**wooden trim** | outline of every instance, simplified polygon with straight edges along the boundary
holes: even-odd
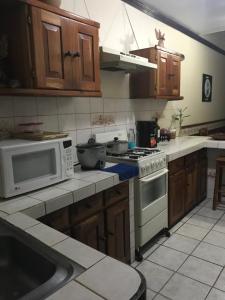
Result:
[[[0,89],[0,96],[4,96],[8,95],[13,96],[43,96],[50,97],[54,96],[73,97],[101,97],[102,95],[101,91],[83,91],[63,90],[57,90],[51,89],[53,90],[47,89],[49,90],[43,89],[18,89],[2,88],[4,89]]]
[[[179,96],[156,96],[152,98],[159,99],[165,99],[169,101],[175,101],[182,100],[185,98],[182,96],[177,97]]]
[[[79,22],[87,24],[95,27],[100,28],[100,24],[98,22],[84,18],[75,14],[71,12],[69,12],[51,5],[49,5],[41,1],[37,0],[16,0],[32,6],[33,6],[49,11],[59,15],[73,19]],[[12,1],[15,2],[15,0]],[[9,0],[11,1],[13,0]]]
[[[124,2],[132,6],[146,14],[158,20],[175,29],[181,32],[203,44],[223,55],[225,55],[225,50],[222,49],[195,33],[184,26],[167,17],[158,11],[150,5],[145,3],[143,3],[139,0],[121,0]]]
[[[174,55],[179,56],[181,61],[182,61],[186,58],[185,57],[183,54],[170,49],[164,48],[157,45],[155,45],[155,49],[160,51],[164,51],[164,52]]]
[[[182,130],[183,129],[194,127],[205,125],[211,124],[219,122],[225,121],[225,119],[221,119],[217,120],[211,121],[200,123],[194,123],[196,124],[182,126]]]

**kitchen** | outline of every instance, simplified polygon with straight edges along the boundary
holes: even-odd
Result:
[[[179,109],[187,107],[185,114],[189,115],[182,124],[181,137],[159,143],[160,154],[152,152],[146,166],[142,166],[144,159],[140,159],[139,177],[121,182],[118,173],[98,171],[80,171],[76,153],[68,153],[69,143],[62,151],[76,166],[73,179],[35,191],[21,189],[27,193],[6,200],[2,199],[0,206],[0,213],[3,219],[2,227],[6,227],[5,220],[17,226],[81,266],[80,274],[73,280],[69,280],[52,295],[48,292],[49,299],[115,299],[144,299],[145,281],[147,288],[147,299],[224,299],[224,251],[223,247],[224,229],[223,209],[212,210],[212,201],[214,189],[216,157],[223,154],[224,142],[211,140],[207,137],[192,136],[207,127],[209,132],[224,126],[223,96],[225,87],[223,83],[224,67],[223,54],[144,13],[133,5],[117,0],[112,3],[100,0],[90,1],[62,1],[61,8],[78,15],[81,19],[70,15],[71,20],[80,20],[80,42],[89,61],[83,61],[83,78],[77,78],[69,68],[80,57],[75,44],[68,38],[63,39],[64,47],[73,48],[69,53],[65,48],[65,69],[73,79],[63,78],[59,64],[49,57],[49,68],[56,68],[58,72],[48,73],[44,79],[40,74],[47,68],[41,54],[44,48],[36,37],[40,38],[39,7],[43,9],[41,17],[47,31],[45,38],[55,42],[59,38],[57,31],[61,24],[58,18],[48,13],[59,14],[58,8],[49,7],[37,0],[21,1],[35,7],[31,19],[27,19],[29,26],[36,24],[31,36],[34,40],[34,56],[37,72],[30,75],[30,60],[26,60],[28,42],[22,33],[22,41],[13,41],[14,45],[12,57],[15,77],[10,78],[9,87],[1,86],[0,127],[2,137],[26,124],[39,127],[41,131],[68,133],[74,145],[87,143],[94,134],[100,144],[103,137],[113,141],[116,132],[121,131],[121,140],[127,139],[124,133],[136,131],[136,121],[157,120],[160,128],[170,128],[173,117]],[[155,29],[165,33],[165,47],[170,54],[180,57],[180,80],[176,79],[178,94],[171,99],[154,99],[137,95],[142,89],[132,90],[138,73],[128,74],[125,70],[113,72],[102,64],[100,69],[98,55],[98,46],[124,53],[157,45]],[[161,207],[156,216],[169,211],[156,225],[152,223],[147,231],[147,241],[162,229],[170,229],[170,239],[168,230],[151,245],[140,249],[134,222],[146,217],[145,213],[137,218],[138,202],[142,197],[137,192],[137,182],[149,179],[162,172],[164,185],[150,189],[149,196],[159,198]],[[213,89],[211,102],[202,102],[202,74],[211,74]],[[94,59],[89,57],[91,35],[97,45]],[[20,27],[10,26],[13,36],[21,36]],[[72,27],[63,23],[62,31],[74,33]],[[23,19],[17,19],[16,10],[12,14],[11,22],[19,21],[23,24]],[[203,190],[198,200],[192,198],[195,190]],[[42,89],[27,88],[33,80]],[[54,54],[60,51],[55,43],[49,50]],[[93,227],[98,238],[98,244],[90,233]],[[129,163],[130,170],[137,171],[137,164]],[[132,265],[137,271],[110,256]],[[33,294],[28,299],[45,299]],[[15,295],[5,299],[23,299]],[[154,176],[151,166],[155,158]],[[167,208],[167,187],[170,201]],[[5,151],[9,161],[10,148]],[[179,129],[179,121],[172,124]],[[163,164],[165,156],[169,166]],[[3,5],[14,1],[2,1]],[[94,72],[89,64],[94,63]],[[107,162],[106,167],[115,167]],[[154,190],[161,191],[162,195],[157,194]],[[77,86],[67,87],[74,82]],[[123,232],[122,223],[126,225]],[[99,45],[97,34],[99,29]],[[143,168],[144,176],[140,175]]]

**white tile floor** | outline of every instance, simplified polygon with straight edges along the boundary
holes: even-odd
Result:
[[[207,199],[194,209],[184,218],[170,230],[171,234],[171,238],[161,238],[156,241],[149,250],[144,253],[144,260],[140,263],[136,262],[132,265],[143,273],[146,279],[147,287],[147,300],[153,299],[158,300],[168,299],[175,300],[225,300],[225,211],[219,210],[213,211],[211,208],[212,201]]]

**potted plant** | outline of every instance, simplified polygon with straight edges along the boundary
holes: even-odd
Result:
[[[184,107],[186,108],[178,108],[176,112],[177,113],[174,113],[171,117],[171,123],[170,127],[171,131],[174,131],[176,127],[176,135],[179,136],[180,134],[180,130],[181,132],[182,125],[185,119],[186,118],[191,116],[186,114],[185,113],[188,107]],[[176,124],[178,120],[178,126],[177,128]]]

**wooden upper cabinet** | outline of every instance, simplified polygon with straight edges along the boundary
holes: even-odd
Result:
[[[180,78],[181,68],[180,59],[178,56],[174,55],[170,55],[169,68],[168,78],[169,82],[168,87],[169,85],[169,94],[171,95],[179,98],[180,96]]]
[[[36,74],[36,80],[37,88],[50,88],[89,91],[99,91],[100,89],[99,59],[98,46],[99,42],[98,37],[98,29],[55,14],[35,7],[33,7],[32,10],[34,53]]]
[[[154,47],[132,51],[131,53],[147,58],[148,58],[151,63],[155,63],[157,65],[157,69],[151,69],[147,71],[140,72],[131,74],[130,79],[130,94],[131,98],[149,98],[175,100],[180,100],[184,98],[180,96],[180,84],[181,62],[184,58],[184,55],[156,46]]]
[[[67,28],[69,21],[62,17],[47,11],[34,7],[32,7],[32,28],[34,59],[35,67],[34,71],[35,75],[35,88],[45,88],[60,89],[71,88],[69,79],[71,75],[67,73],[69,68],[66,68],[66,64],[69,58],[65,56],[66,51],[65,47],[70,45],[66,45],[66,36],[68,33],[68,28]],[[72,47],[68,47],[68,51],[69,49]]]
[[[89,91],[100,90],[100,76],[99,53],[99,49],[98,45],[99,45],[98,31],[96,28],[88,26],[83,24],[78,24],[78,35],[77,33],[78,40],[78,49],[75,55],[77,54],[76,59],[78,63],[79,72],[75,73],[79,75],[77,81],[77,85],[80,90],[85,90]]]
[[[157,93],[158,95],[163,97],[168,95],[169,93],[168,78],[169,68],[169,64],[168,59],[169,61],[169,55],[165,52],[158,51],[158,64],[157,81],[156,85]]]
[[[69,96],[101,96],[100,85],[99,46],[99,24],[93,21],[80,18],[75,15],[52,6],[46,5],[40,1],[33,0],[32,4],[26,2],[26,0],[21,1],[11,0],[14,9],[12,15],[12,10],[8,9],[3,11],[8,13],[9,17],[0,22],[1,28],[12,28],[12,21],[17,25],[14,31],[7,29],[5,33],[9,38],[10,54],[9,61],[12,79],[16,79],[22,86],[18,89],[1,89],[0,94],[7,93],[26,95]],[[23,49],[18,51],[18,55],[15,55],[17,47],[23,42]],[[0,20],[2,16],[1,9],[5,5],[0,3]]]

